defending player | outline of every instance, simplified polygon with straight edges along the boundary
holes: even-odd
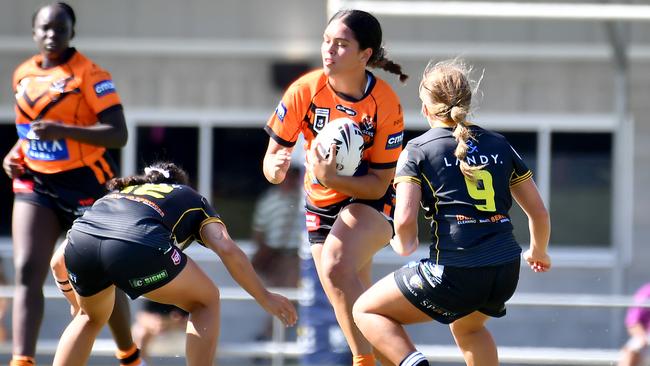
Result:
[[[409,142],[399,158],[395,182],[397,193],[395,220],[396,235],[391,242],[393,249],[401,255],[410,255],[418,247],[417,224],[418,210],[421,204],[431,222],[430,256],[418,262],[412,262],[376,283],[359,298],[354,307],[354,319],[366,338],[394,364],[402,366],[429,366],[428,360],[416,349],[402,325],[436,320],[450,326],[453,336],[468,365],[498,365],[497,347],[484,324],[491,317],[505,316],[505,302],[513,295],[518,282],[521,250],[512,233],[512,225],[508,214],[513,196],[528,216],[531,242],[523,256],[535,272],[547,271],[551,264],[547,251],[550,229],[549,217],[532,178],[532,173],[503,136],[469,123],[466,118],[469,111],[473,92],[465,65],[454,60],[427,66],[420,84],[421,110],[431,126],[430,130]]]
[[[295,324],[297,316],[294,306],[285,297],[267,291],[255,273],[246,256],[230,238],[224,224],[206,199],[187,186],[187,173],[170,163],[157,163],[145,169],[144,175],[113,179],[108,184],[109,189],[115,190],[99,200],[75,222],[67,237],[68,243],[65,249],[65,263],[81,309],[64,332],[57,349],[53,364],[57,366],[85,365],[97,335],[110,316],[113,306],[116,286],[133,298],[143,296],[160,303],[173,304],[190,313],[186,330],[186,361],[188,365],[208,365],[214,362],[219,330],[219,291],[207,275],[181,251],[195,241],[213,250],[222,260],[232,277],[268,312],[278,317],[287,325]]]

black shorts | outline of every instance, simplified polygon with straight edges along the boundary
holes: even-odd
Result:
[[[341,210],[348,205],[354,203],[359,203],[367,205],[375,209],[383,215],[393,228],[393,220],[395,205],[395,192],[391,185],[383,197],[377,200],[367,200],[350,198],[338,203],[324,207],[317,207],[307,202],[305,206],[306,214],[306,225],[310,244],[323,244]]]
[[[415,306],[433,319],[445,324],[449,324],[458,319],[477,311],[493,317],[503,317],[506,313],[505,303],[514,293],[518,282],[520,264],[519,260],[501,265],[469,268],[459,267],[437,266],[428,259],[424,259],[419,262],[413,261],[394,272],[394,278],[403,295]]]
[[[167,251],[145,245],[108,238],[97,237],[73,229],[68,232],[68,243],[65,249],[65,262],[70,280],[76,292],[81,296],[88,297],[96,294],[113,284],[122,290],[132,299],[164,286],[176,277],[187,263],[187,256],[174,246]]]
[[[98,199],[106,193],[105,182],[114,176],[115,165],[110,157],[105,152],[102,163],[98,161],[91,167],[83,167],[59,173],[45,174],[28,170],[20,177],[13,179],[13,188],[16,200],[30,202],[37,205],[49,208],[55,212],[63,230],[68,230],[75,219],[79,217]]]

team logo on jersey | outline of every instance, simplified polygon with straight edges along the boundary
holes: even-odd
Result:
[[[409,280],[409,284],[414,288],[421,289],[419,290],[423,289],[423,283],[420,277],[417,274],[412,276],[411,277]]]
[[[278,119],[282,122],[283,122],[287,111],[287,109],[283,102],[281,101],[280,101],[276,108],[275,112]]]
[[[114,93],[116,92],[114,84],[112,80],[105,80],[95,83],[93,87],[97,97],[102,97],[109,94]]]
[[[470,139],[466,141],[466,142],[468,146],[467,154],[472,154],[476,152],[478,152],[478,146],[474,145],[474,143],[472,139]]]
[[[315,114],[313,127],[314,131],[319,132],[323,129],[326,123],[328,123],[329,119],[330,112],[329,108],[315,108]]]
[[[181,262],[181,256],[178,250],[174,249],[173,250],[171,257],[172,261],[174,264],[175,265],[179,265]]]
[[[364,116],[359,124],[359,127],[362,133],[364,139],[364,143],[366,147],[370,146],[373,142],[376,129],[376,126],[373,120],[370,116]]]
[[[389,135],[387,141],[385,149],[388,150],[398,148],[402,146],[403,138],[403,131],[393,134]]]
[[[57,93],[63,93],[65,90],[66,85],[69,79],[59,79],[61,80],[54,81],[50,86],[50,91]]]
[[[345,113],[350,116],[356,116],[357,114],[357,112],[352,109],[339,104],[339,105],[336,106],[336,109]]]

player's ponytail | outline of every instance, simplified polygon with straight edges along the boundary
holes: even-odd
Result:
[[[340,19],[352,32],[359,45],[359,50],[371,49],[372,53],[367,63],[368,66],[374,68],[380,68],[388,72],[398,75],[401,82],[405,82],[408,78],[408,75],[402,72],[402,66],[386,58],[386,53],[385,49],[382,45],[382,30],[379,21],[371,14],[364,11],[351,9],[339,10],[329,21],[328,24],[336,19]]]
[[[398,64],[387,58],[386,59],[385,52],[386,54],[384,47],[380,47],[376,57],[371,57],[368,66],[374,68],[380,68],[390,73],[398,75],[400,82],[405,83],[409,76],[402,71],[402,65]]]
[[[463,175],[471,180],[475,180],[474,171],[481,169],[485,166],[472,166],[467,163],[466,159],[469,148],[468,141],[474,139],[472,132],[467,126],[466,118],[469,113],[474,91],[469,78],[470,68],[460,61],[455,59],[436,63],[430,62],[425,69],[419,90],[419,95],[423,105],[423,111],[426,110],[429,115],[441,120],[455,123],[453,135],[457,142],[457,146],[454,153],[459,162],[459,166]]]
[[[172,184],[180,184],[187,185],[189,182],[188,174],[183,169],[171,162],[155,162],[144,169],[144,174],[112,179],[106,184],[107,190],[121,190],[126,187],[135,185],[146,184],[146,183],[157,184],[167,183]]]

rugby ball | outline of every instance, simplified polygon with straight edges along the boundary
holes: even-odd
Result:
[[[325,158],[329,158],[329,148],[332,144],[336,144],[336,166],[338,175],[353,176],[360,164],[364,147],[364,141],[362,133],[358,125],[351,119],[343,117],[328,122],[318,134],[315,140],[315,147]]]

